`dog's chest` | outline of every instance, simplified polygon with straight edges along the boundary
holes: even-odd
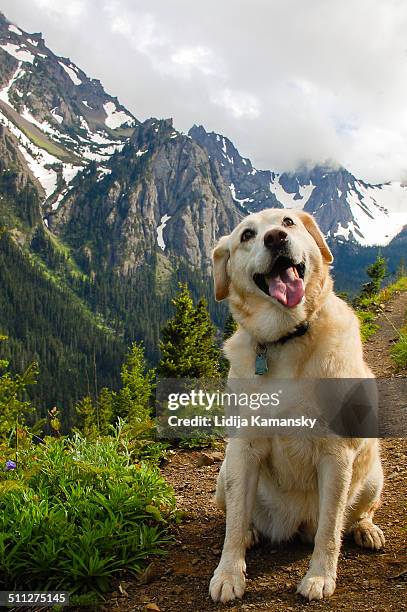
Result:
[[[271,449],[262,467],[266,477],[272,479],[274,485],[284,491],[304,491],[317,490],[317,468],[316,470],[318,451],[317,445],[314,440],[309,440],[304,437],[290,438],[275,436],[271,441]]]

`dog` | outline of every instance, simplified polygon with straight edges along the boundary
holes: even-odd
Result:
[[[296,591],[308,600],[318,600],[332,595],[336,586],[338,557],[343,533],[351,533],[359,546],[375,550],[381,549],[385,542],[383,531],[373,523],[374,512],[380,504],[383,480],[379,443],[376,438],[284,436],[275,435],[256,439],[230,438],[218,477],[215,500],[226,512],[226,533],[220,561],[211,580],[209,590],[212,600],[224,603],[243,596],[245,589],[245,551],[256,541],[259,534],[278,542],[287,541],[297,534],[305,541],[314,544],[309,568]],[[313,217],[300,210],[269,209],[248,216],[227,236],[222,237],[213,252],[215,298],[219,301],[226,299],[239,329],[225,342],[224,351],[230,363],[229,379],[357,379],[374,378],[364,360],[358,319],[350,307],[334,294],[329,269],[333,256]],[[266,367],[256,375],[260,347],[264,347],[260,357]]]

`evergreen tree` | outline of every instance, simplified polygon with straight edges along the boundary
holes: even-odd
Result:
[[[96,410],[91,398],[92,397],[86,396],[76,404],[76,411],[79,417],[79,428],[80,430],[86,438],[96,438],[99,432],[99,427],[98,427]]]
[[[206,300],[202,298],[195,308],[187,284],[180,284],[180,290],[178,294],[172,301],[175,308],[174,316],[168,320],[162,330],[160,346],[161,356],[157,371],[158,375],[163,378],[213,378],[219,375],[220,352],[215,341],[215,328],[210,319],[207,307]]]
[[[229,313],[227,318],[225,324],[223,332],[223,342],[224,342],[230,337],[234,334],[238,327],[238,326],[231,313]]]
[[[107,435],[109,432],[110,426],[113,422],[114,414],[114,406],[116,398],[116,394],[112,391],[106,387],[101,390],[97,402],[98,417],[99,427],[99,431],[101,435]]]
[[[115,406],[115,415],[126,419],[130,425],[143,421],[149,417],[151,408],[151,401],[153,393],[154,383],[154,373],[152,370],[146,371],[146,364],[144,354],[144,350],[142,344],[133,343],[129,353],[123,366],[121,371],[122,387],[117,394],[114,402]]]
[[[220,367],[221,353],[215,339],[216,329],[210,318],[205,298],[201,298],[198,303],[195,309],[194,320],[194,339],[196,362],[195,366],[196,374],[193,375],[200,378],[216,378],[220,372]]]
[[[400,260],[397,270],[396,274],[396,278],[398,279],[403,278],[407,276],[407,271],[406,262],[404,257],[401,257]]]
[[[382,284],[384,278],[386,274],[386,262],[379,252],[375,262],[368,266],[366,271],[368,276],[371,280],[367,283],[364,284],[362,288],[361,297],[370,297],[376,294],[380,291]]]
[[[225,324],[222,337],[222,345],[230,337],[234,334],[238,327],[238,326],[233,317],[231,313],[229,313],[227,318]],[[220,369],[222,377],[227,377],[229,370],[230,366],[229,362],[223,354],[222,354],[220,362]]]
[[[28,401],[24,401],[23,397],[26,391],[27,386],[35,384],[38,371],[37,365],[35,363],[28,367],[26,371],[21,375],[12,376],[8,370],[9,362],[1,358],[0,363],[0,391],[0,439],[6,438],[17,425],[22,425],[29,413],[33,412],[33,409]],[[0,336],[0,341],[6,341],[6,336]]]
[[[172,303],[175,309],[174,316],[168,320],[162,329],[160,345],[161,357],[158,365],[157,372],[158,376],[164,378],[185,378],[192,377],[193,365],[195,357],[195,348],[193,331],[195,310],[192,298],[186,284],[179,284],[179,293],[173,298]]]

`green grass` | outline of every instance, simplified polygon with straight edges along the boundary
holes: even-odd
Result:
[[[391,355],[396,365],[401,369],[407,367],[407,328],[401,333],[401,334],[399,339],[396,344],[392,347],[391,351]]]
[[[17,469],[0,472],[0,587],[6,589],[66,590],[75,596],[96,597],[110,590],[112,578],[123,570],[140,571],[150,556],[163,554],[169,541],[169,526],[176,517],[174,493],[164,480],[155,464],[140,460],[131,443],[118,427],[114,435],[89,442],[77,434],[73,439],[47,439],[45,444],[34,445],[27,441],[18,454]],[[10,458],[9,451],[2,459]]]
[[[24,125],[21,122],[18,126],[25,135],[38,147],[45,150],[50,154],[64,161],[67,161],[73,159],[73,156],[64,149],[60,147],[44,137],[39,136],[37,133],[29,129]]]
[[[379,304],[385,303],[390,300],[395,293],[401,291],[407,291],[407,277],[403,276],[393,283],[382,289],[379,293],[369,297],[361,298],[359,301],[359,307],[368,309],[381,306]]]
[[[374,321],[377,315],[369,311],[358,310],[357,313],[360,322],[360,326],[362,341],[365,342],[372,336],[376,333],[379,327]]]
[[[360,322],[361,334],[363,342],[367,341],[371,337],[376,333],[379,328],[379,326],[374,322],[380,312],[381,305],[387,302],[398,292],[403,291],[407,291],[407,277],[403,276],[393,283],[384,288],[377,294],[359,299],[356,312]]]
[[[396,365],[400,369],[407,368],[407,324],[400,331],[400,335],[398,340],[393,346],[390,351],[391,356]],[[406,313],[406,321],[407,319],[407,311]]]

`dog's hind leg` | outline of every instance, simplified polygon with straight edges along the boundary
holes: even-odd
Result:
[[[218,475],[215,496],[215,502],[218,507],[223,510],[227,509],[226,508],[225,487],[225,472],[226,468],[225,465],[225,461],[223,461]]]
[[[383,484],[383,473],[380,461],[378,461],[364,484],[362,489],[355,503],[349,512],[348,519],[349,528],[348,533],[352,534],[355,541],[358,546],[375,550],[379,550],[385,545],[385,538],[381,529],[373,523],[373,517],[375,510],[380,506],[380,500]]]
[[[245,544],[246,545],[246,549],[249,549],[258,545],[260,541],[261,535],[258,529],[252,524],[251,524],[247,532]]]

